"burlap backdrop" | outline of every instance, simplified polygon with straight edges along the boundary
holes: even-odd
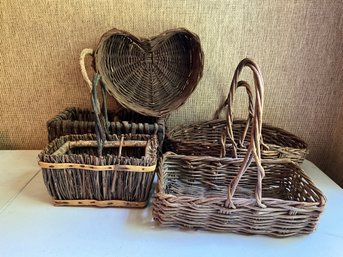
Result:
[[[246,0],[190,1],[179,0],[151,1],[94,1],[90,0],[74,1],[17,1],[1,0],[1,44],[0,145],[0,149],[41,149],[47,142],[46,121],[68,106],[90,107],[88,91],[79,71],[78,60],[80,51],[86,47],[95,47],[101,34],[114,27],[129,31],[139,36],[152,36],[170,28],[186,27],[200,36],[205,54],[204,76],[197,89],[184,106],[172,114],[168,123],[170,127],[182,123],[211,118],[217,106],[225,97],[235,67],[243,57],[251,57],[258,62],[263,72],[266,88],[264,121],[288,130],[305,139],[311,145],[309,159],[313,161],[343,186],[342,166],[343,162],[343,135],[342,44],[342,4],[338,1],[250,1]],[[244,115],[246,97],[240,93],[236,100],[237,116]]]

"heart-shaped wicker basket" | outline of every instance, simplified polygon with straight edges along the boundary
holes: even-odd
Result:
[[[121,30],[113,29],[103,35],[94,53],[96,71],[101,75],[101,79],[105,83],[110,94],[123,106],[144,115],[159,117],[167,114],[181,106],[194,90],[202,76],[203,66],[203,54],[200,43],[199,37],[186,29],[181,28],[167,31],[155,37],[148,39],[136,37],[129,33]]]

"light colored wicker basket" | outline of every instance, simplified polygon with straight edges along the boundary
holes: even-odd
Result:
[[[208,230],[220,232],[233,232],[251,234],[259,234],[280,237],[311,233],[315,228],[326,203],[325,197],[321,192],[305,174],[297,164],[287,159],[267,160],[261,160],[261,141],[263,98],[263,81],[256,66],[250,60],[244,63],[253,70],[256,90],[249,145],[245,152],[244,159],[238,158],[178,155],[174,153],[167,153],[163,156],[160,166],[156,191],[153,202],[153,216],[157,224],[166,227],[176,227]],[[229,129],[222,135],[221,141],[225,143],[225,137],[233,138],[233,131]],[[222,143],[222,156],[225,156],[226,145]],[[237,88],[237,79],[233,80],[233,87]],[[234,152],[238,151],[237,144],[233,144]]]
[[[56,205],[91,205],[103,207],[111,206],[116,207],[143,207],[147,204],[156,166],[157,158],[157,149],[158,145],[156,136],[136,134],[132,135],[110,135],[106,126],[106,118],[101,115],[100,109],[96,93],[96,86],[99,81],[99,76],[95,75],[92,93],[92,102],[94,110],[95,126],[95,130],[96,134],[74,135],[69,135],[58,138],[52,141],[47,148],[42,151],[39,156],[39,164],[41,168],[45,184]],[[105,92],[104,87],[101,92]]]
[[[100,74],[102,80],[106,85],[109,92],[124,107],[145,115],[159,117],[167,114],[181,106],[194,90],[199,81],[202,76],[203,66],[203,54],[198,36],[185,29],[181,28],[167,31],[155,37],[148,39],[136,37],[129,33],[121,30],[113,29],[107,32],[102,36],[95,52],[91,49],[84,49],[81,54],[80,60],[82,73],[86,81],[90,84],[84,64],[84,59],[87,54],[94,54],[95,68],[96,72]]]
[[[175,128],[166,134],[166,146],[167,150],[186,155],[202,155],[219,156],[222,150],[222,134],[228,130],[232,131],[232,138],[228,136],[226,143],[226,157],[243,157],[247,150],[250,138],[250,134],[248,128],[251,123],[251,109],[249,112],[249,116],[247,120],[234,120],[232,113],[233,98],[238,85],[245,86],[250,97],[252,97],[247,82],[242,81],[237,83],[239,75],[245,66],[254,67],[255,75],[262,80],[262,76],[259,68],[251,59],[244,59],[239,64],[235,72],[228,97],[223,106],[218,109],[215,120],[200,122],[189,125],[183,125]],[[265,124],[262,124],[262,130],[263,146],[261,154],[263,159],[269,159],[288,158],[297,163],[302,163],[308,152],[307,145],[302,139],[282,129]],[[226,105],[228,107],[226,119],[218,119],[219,113]],[[263,91],[260,93],[263,95]]]

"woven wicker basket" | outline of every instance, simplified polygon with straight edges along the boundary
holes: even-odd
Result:
[[[314,230],[327,200],[320,191],[303,172],[299,166],[288,159],[266,160],[261,160],[261,139],[263,100],[263,82],[255,65],[250,62],[245,62],[254,72],[256,91],[255,103],[253,107],[252,123],[250,135],[250,142],[243,158],[222,158],[206,156],[187,156],[168,153],[163,156],[160,166],[156,191],[153,202],[153,216],[157,224],[166,227],[176,227],[208,230],[222,232],[234,232],[250,234],[258,234],[281,237],[310,233]],[[225,143],[225,136],[233,137],[233,131],[228,129],[227,133],[221,134]],[[222,153],[226,151],[225,144],[222,144]],[[233,86],[237,86],[234,79]],[[238,148],[234,143],[233,148]]]
[[[75,135],[64,136],[51,142],[48,147],[41,152],[39,156],[39,165],[41,165],[44,182],[49,193],[53,198],[54,205],[68,205],[72,206],[81,205],[92,205],[102,207],[145,207],[148,201],[149,194],[154,176],[156,164],[156,152],[157,144],[156,137],[148,135],[126,135],[115,137],[105,143],[103,156],[97,156],[97,146],[96,135],[93,134]]]
[[[56,205],[92,205],[104,207],[108,206],[119,207],[144,207],[147,203],[155,171],[157,158],[157,136],[136,134],[134,135],[110,135],[103,124],[106,124],[104,117],[100,115],[100,110],[96,94],[96,86],[99,80],[99,76],[95,76],[92,97],[92,102],[94,110],[96,123],[95,130],[96,134],[76,135],[63,136],[52,141],[47,148],[42,151],[39,156],[39,165],[41,166],[45,184]]]
[[[94,56],[96,72],[100,74],[102,80],[106,85],[109,92],[122,106],[144,115],[159,117],[167,114],[181,106],[194,90],[202,75],[203,67],[203,54],[198,36],[185,29],[178,29],[170,30],[150,39],[138,38],[127,32],[115,29],[112,29],[103,35],[94,53],[92,49],[86,49],[82,51],[80,61],[84,78],[90,84],[84,64],[84,59],[87,54],[91,54]]]
[[[228,201],[228,185],[239,173],[243,160],[239,159],[222,158],[203,156],[190,156],[176,155],[170,152],[163,157],[160,167],[158,183],[153,202],[153,216],[157,224],[164,227],[177,227],[189,229],[197,229],[221,232],[234,232],[250,234],[260,234],[278,237],[284,237],[299,234],[309,234],[315,229],[326,201],[323,195],[303,172],[298,165],[284,159],[274,160],[262,160],[262,165],[266,174],[262,184],[262,203],[267,207],[263,208],[257,206],[254,194],[256,184],[258,180],[256,163],[252,163],[240,180],[231,202],[236,208],[230,208]]]
[[[165,132],[165,120],[162,118],[158,118],[140,115],[126,109],[122,109],[118,113],[109,111],[108,113],[109,125],[108,124],[109,134],[148,134],[153,135],[157,134],[159,145],[163,143]],[[55,139],[66,135],[95,133],[95,128],[94,111],[72,107],[73,108],[68,108],[47,122],[48,134],[49,143]]]
[[[239,75],[245,66],[253,67],[256,76],[262,80],[261,72],[256,64],[252,61],[248,59],[244,59],[239,64],[235,72],[228,97],[223,106],[221,106],[217,112],[214,120],[197,123],[189,125],[185,125],[177,127],[167,133],[165,143],[167,150],[186,155],[202,155],[219,156],[222,150],[222,135],[227,130],[232,131],[232,138],[228,136],[226,143],[226,157],[243,157],[247,150],[250,138],[250,134],[248,128],[251,123],[251,110],[249,110],[249,116],[247,120],[233,120],[232,109],[234,95],[238,85],[246,86],[250,101],[252,96],[247,82],[242,81],[237,83]],[[262,134],[263,142],[262,159],[269,159],[288,158],[297,163],[302,163],[308,152],[307,145],[302,139],[282,129],[265,124],[262,124]],[[226,119],[218,119],[220,110],[227,105],[228,110]],[[263,95],[263,91],[260,93]]]

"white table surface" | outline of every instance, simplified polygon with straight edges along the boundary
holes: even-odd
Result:
[[[48,256],[79,257],[90,256],[94,257],[107,256],[123,257],[128,256],[159,256],[164,257],[199,256],[255,256],[288,256],[317,256],[334,257],[343,256],[343,190],[314,165],[306,160],[303,165],[304,170],[324,193],[328,200],[325,210],[321,217],[317,230],[309,235],[279,239],[262,236],[248,236],[226,233],[216,233],[200,231],[184,231],[176,229],[163,229],[154,226],[151,215],[151,208],[139,209],[106,208],[86,207],[54,207],[51,203],[36,162],[39,151],[0,151],[0,257],[33,256]]]

